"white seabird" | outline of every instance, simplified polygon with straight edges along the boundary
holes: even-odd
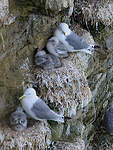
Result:
[[[69,29],[69,26],[65,23],[61,23],[56,30],[54,34],[54,36],[56,36],[60,42],[61,41],[66,47],[68,52],[84,52],[89,54],[93,54],[92,53],[95,47],[96,48],[100,48],[100,46],[95,45],[91,45],[87,44],[87,42],[81,37]]]
[[[25,90],[24,95],[20,97],[22,106],[26,113],[32,117],[33,119],[38,120],[52,120],[64,123],[64,117],[65,116],[58,114],[49,108],[49,106],[40,98],[36,95],[36,91],[33,88],[29,88]],[[70,119],[69,117],[68,119]]]
[[[54,36],[55,37],[50,38],[48,41],[46,46],[49,53],[58,57],[64,58],[62,57],[68,57],[68,54],[67,49],[63,43],[62,42],[58,40],[58,38]]]

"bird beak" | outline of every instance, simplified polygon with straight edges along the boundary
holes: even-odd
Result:
[[[66,36],[66,32],[63,32],[65,36]]]
[[[23,100],[21,99],[25,98],[25,95],[24,95],[20,97],[19,96],[19,100]]]

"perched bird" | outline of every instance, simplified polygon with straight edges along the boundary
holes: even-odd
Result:
[[[68,54],[67,49],[63,43],[56,38],[58,37],[53,36],[55,37],[50,38],[48,41],[46,46],[49,53],[58,57],[62,57],[60,58],[64,57],[68,57]]]
[[[96,48],[100,48],[100,46],[96,45],[91,45],[87,44],[87,43],[83,38],[79,36],[68,28],[70,27],[65,23],[61,23],[56,30],[54,34],[54,36],[56,36],[59,40],[60,41],[66,46],[68,52],[79,52],[77,51],[82,52],[84,52],[89,54],[93,54],[92,53],[95,47]]]
[[[113,135],[113,106],[111,106],[107,111],[105,114],[103,122],[103,124],[106,128],[107,130],[110,135]]]
[[[22,107],[18,107],[16,111],[11,114],[10,120],[10,124],[12,128],[13,129],[17,131],[22,131],[27,128],[27,117],[25,113],[23,111]]]
[[[51,120],[61,122],[63,123],[65,118],[63,115],[58,114],[49,108],[49,106],[40,98],[36,95],[36,91],[32,88],[29,88],[25,90],[24,95],[20,97],[21,103],[23,108],[26,112],[28,114],[33,118],[36,120]],[[66,119],[70,119],[69,117]]]
[[[38,51],[35,56],[35,64],[41,68],[45,70],[47,69],[51,69],[61,67],[61,63],[60,59],[53,55],[49,54],[48,54],[43,50],[39,51]]]

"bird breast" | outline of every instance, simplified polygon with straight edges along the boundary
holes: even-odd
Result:
[[[28,113],[32,118],[34,114],[32,113],[31,109],[33,105],[35,102],[36,101],[32,98],[33,99],[25,98],[21,101],[21,103],[23,108],[26,112],[27,113]]]
[[[54,34],[55,34],[55,35],[61,42],[65,40],[66,38],[66,37],[61,31],[57,30],[56,30]]]

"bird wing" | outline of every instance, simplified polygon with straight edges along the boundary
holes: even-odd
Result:
[[[79,36],[75,33],[72,31],[71,34],[66,37],[66,40],[68,43],[70,45],[76,50],[88,48],[89,46],[83,38]]]
[[[35,61],[36,65],[40,65],[48,61],[46,60],[48,59],[46,55],[43,56],[40,56],[39,58],[39,56],[35,58]]]
[[[63,44],[60,40],[56,46],[56,50],[58,50],[62,52],[67,52],[67,49],[64,44]]]
[[[51,56],[53,55],[47,54],[46,55],[46,62],[43,63],[42,66],[43,69],[50,69],[54,68],[54,62]]]
[[[67,49],[63,43],[59,41],[55,48],[55,50],[60,56],[61,57],[68,57],[68,54]]]
[[[37,103],[36,101],[31,109],[33,113],[34,113],[36,118],[39,119],[52,120],[56,120],[54,119],[58,117],[58,115],[54,112],[49,108],[49,107],[43,100],[39,99],[37,99]]]
[[[55,68],[60,67],[61,66],[61,62],[59,58],[55,56],[50,54],[51,60]]]

